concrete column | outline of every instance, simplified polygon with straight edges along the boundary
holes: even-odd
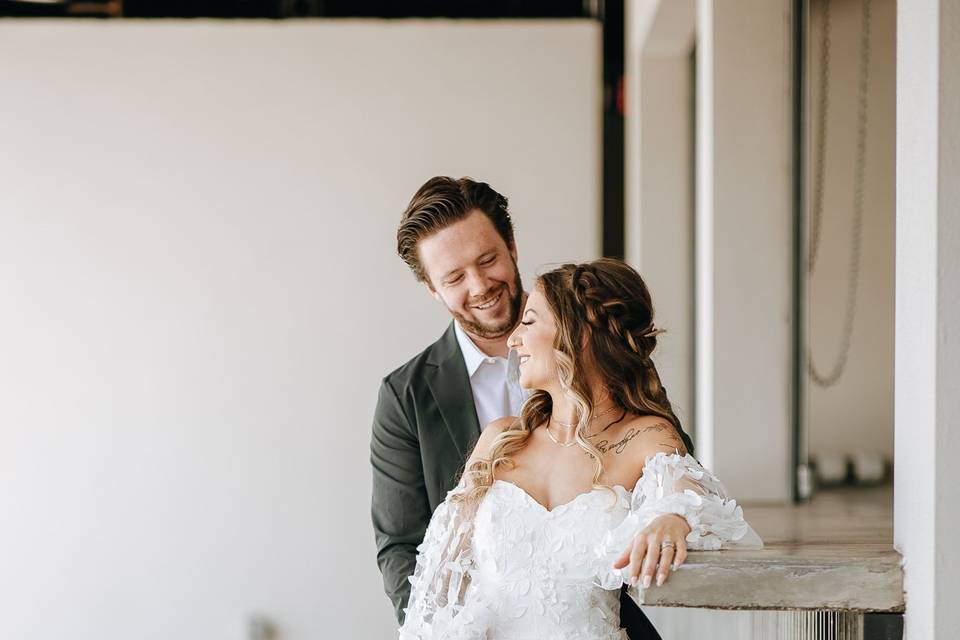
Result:
[[[956,605],[960,591],[960,406],[960,177],[960,7],[954,0],[918,0],[898,3],[897,48],[897,175],[895,415],[895,545],[904,557],[906,602],[905,637],[911,640],[960,637],[960,609]]]
[[[739,499],[786,502],[790,495],[791,286],[791,91],[790,1],[786,0],[742,0],[737,3],[697,0],[696,210],[697,366],[697,433],[700,458],[715,470]]]
[[[695,0],[644,0],[626,5],[626,189],[625,246],[626,259],[641,272],[651,291],[655,307],[657,325],[668,332],[660,339],[654,359],[675,410],[686,431],[695,438],[693,336],[694,318],[693,253],[693,124],[692,97]]]

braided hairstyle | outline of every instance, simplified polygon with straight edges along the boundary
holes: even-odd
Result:
[[[674,412],[651,357],[660,331],[654,327],[652,303],[648,288],[639,274],[622,261],[605,258],[593,262],[565,265],[538,276],[535,286],[544,296],[554,316],[557,329],[554,350],[561,387],[577,407],[579,418],[575,434],[576,443],[595,459],[594,485],[598,485],[603,470],[600,452],[586,437],[595,402],[584,372],[587,368],[593,369],[596,379],[603,381],[607,394],[622,411],[640,415],[656,415],[670,422],[682,440],[687,453],[693,454],[693,444]],[[479,499],[493,483],[497,468],[513,466],[512,456],[523,448],[534,430],[546,424],[552,412],[552,397],[545,391],[537,389],[523,405],[518,419],[494,440],[488,456],[474,461],[465,471],[470,489],[463,497],[470,500]]]

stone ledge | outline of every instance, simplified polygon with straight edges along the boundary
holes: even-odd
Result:
[[[630,589],[630,596],[640,605],[728,609],[773,609],[780,610],[805,609],[874,612],[900,612],[904,611],[903,574],[900,555],[888,544],[811,544],[773,543],[761,550],[702,552],[691,552],[685,564],[672,574],[664,585],[643,590],[636,587]]]

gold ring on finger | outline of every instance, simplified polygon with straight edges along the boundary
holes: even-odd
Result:
[[[670,547],[674,547],[674,543],[670,540],[666,540],[661,543],[660,548],[662,549]]]

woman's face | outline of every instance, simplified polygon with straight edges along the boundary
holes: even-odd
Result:
[[[527,298],[520,324],[511,335],[508,344],[518,352],[520,366],[520,386],[529,389],[545,389],[558,383],[558,376],[553,344],[556,336],[555,319],[542,293],[536,288]]]

